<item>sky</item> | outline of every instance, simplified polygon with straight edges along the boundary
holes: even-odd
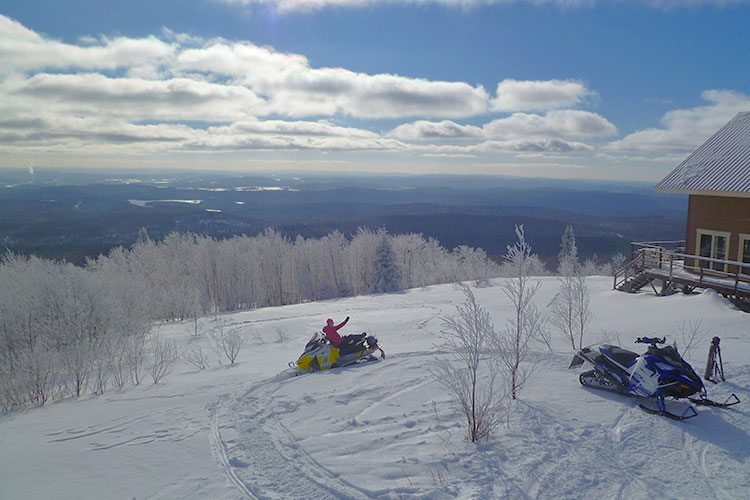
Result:
[[[208,0],[103,2],[90,0],[16,2],[0,0],[0,167],[177,168],[249,171],[316,171],[485,174],[657,182],[738,112],[750,110],[750,0]]]

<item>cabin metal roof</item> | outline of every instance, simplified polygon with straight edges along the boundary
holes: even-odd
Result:
[[[682,162],[656,186],[656,190],[663,192],[742,197],[750,197],[750,112],[739,113]]]

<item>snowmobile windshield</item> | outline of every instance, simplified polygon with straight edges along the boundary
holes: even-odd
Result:
[[[310,339],[306,345],[307,347],[311,346],[315,344],[318,344],[322,342],[324,338],[323,334],[320,332],[316,332]]]
[[[683,359],[675,348],[671,346],[666,346],[662,348],[653,348],[649,347],[648,352],[661,358],[671,365],[680,370],[690,379],[694,381],[697,385],[702,386],[702,382],[693,369],[692,366]]]
[[[675,366],[681,367],[684,366],[685,362],[676,350],[671,346],[667,346],[662,348],[649,348],[648,351],[649,353],[660,357],[667,361]]]

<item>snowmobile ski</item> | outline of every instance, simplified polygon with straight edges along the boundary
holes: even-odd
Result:
[[[740,399],[733,393],[722,403],[717,402],[706,398],[688,398],[691,402],[697,405],[712,406],[712,407],[725,408],[740,403]]]
[[[637,405],[645,412],[650,414],[654,414],[666,417],[672,419],[672,420],[683,421],[698,415],[696,411],[692,406],[688,406],[682,414],[678,415],[667,410],[653,409],[648,407],[641,403],[642,404]]]

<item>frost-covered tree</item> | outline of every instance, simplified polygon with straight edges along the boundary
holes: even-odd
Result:
[[[401,274],[396,263],[396,259],[387,234],[383,231],[380,243],[377,249],[371,281],[370,293],[384,293],[396,291],[401,289]]]
[[[495,266],[482,250],[463,247],[448,252],[437,240],[417,234],[394,236],[361,227],[351,239],[337,231],[320,238],[290,240],[272,228],[254,236],[240,236],[223,240],[187,233],[172,233],[159,240],[151,239],[145,230],[130,248],[117,247],[79,267],[43,259],[8,254],[0,260],[0,410],[45,403],[50,398],[78,395],[90,390],[101,394],[110,386],[119,389],[130,383],[138,384],[148,369],[150,326],[155,321],[193,320],[193,335],[198,335],[199,316],[210,313],[276,305],[458,281],[485,279],[495,273]],[[390,252],[382,244],[390,244]]]
[[[381,237],[378,232],[365,228],[360,227],[352,238],[347,252],[348,258],[349,273],[354,294],[364,294],[369,292],[371,283],[372,272],[377,254],[377,249]]]
[[[578,250],[576,244],[575,236],[572,225],[568,225],[563,234],[561,240],[561,248],[558,254],[558,273],[562,276],[570,276],[575,275],[578,271],[579,264],[578,259]]]
[[[583,339],[593,314],[590,308],[590,294],[586,281],[586,277],[582,275],[575,276],[573,291],[574,310],[576,317],[576,325],[578,337],[578,349],[583,348]]]
[[[474,294],[465,285],[462,289],[465,297],[464,303],[456,308],[457,314],[441,318],[443,323],[441,337],[453,359],[445,362],[438,362],[430,369],[431,373],[442,386],[447,390],[452,402],[462,414],[465,419],[469,439],[474,442],[488,438],[501,421],[506,399],[500,379],[500,366],[497,357],[487,354],[487,348],[491,346],[497,337],[494,326],[488,312],[477,303]]]
[[[150,240],[147,230],[145,227],[141,227],[139,231],[137,242],[138,243],[145,243]]]
[[[350,287],[346,278],[346,249],[349,243],[341,232],[337,231],[333,231],[320,240],[325,273],[333,291],[333,295],[337,297],[345,296],[350,294]]]
[[[421,234],[410,233],[406,234],[393,236],[391,242],[397,261],[397,266],[401,272],[403,287],[407,289],[423,286],[426,282],[427,278],[427,269],[425,259],[425,248],[426,242]]]
[[[480,283],[498,274],[498,267],[492,260],[488,258],[484,250],[461,245],[453,250],[453,255],[456,259],[457,273],[461,278],[461,280],[472,280]]]
[[[525,263],[527,276],[545,276],[550,274],[542,260],[535,254],[530,254]],[[499,271],[499,276],[506,277],[512,277],[516,276],[516,270],[514,265],[506,259],[500,266]]]
[[[531,283],[528,275],[531,247],[525,239],[523,225],[514,228],[518,241],[513,245],[507,247],[506,262],[513,269],[514,277],[505,281],[502,286],[503,293],[511,301],[513,314],[507,321],[503,331],[496,338],[494,347],[504,366],[509,390],[512,399],[516,399],[518,393],[523,387],[531,372],[531,368],[524,363],[529,347],[529,343],[533,338],[549,345],[549,339],[546,329],[547,317],[537,309],[533,301],[535,295],[541,286],[541,282]]]
[[[578,252],[572,227],[568,225],[562,237],[561,250],[558,257],[560,262],[558,270],[560,274],[558,291],[549,305],[552,324],[558,329],[565,340],[574,349],[581,349],[584,335],[592,316],[590,309],[590,297],[583,268],[578,261]]]
[[[572,276],[565,278],[560,278],[560,285],[556,294],[553,298],[548,307],[550,311],[550,322],[560,333],[567,343],[574,349],[576,348],[576,312],[574,306],[574,288]]]
[[[578,251],[576,246],[575,237],[572,226],[568,225],[561,239],[561,247],[558,257],[559,289],[549,305],[551,315],[551,322],[561,333],[572,348],[576,349],[576,330],[577,316],[575,306],[575,276],[580,270],[577,257]]]

